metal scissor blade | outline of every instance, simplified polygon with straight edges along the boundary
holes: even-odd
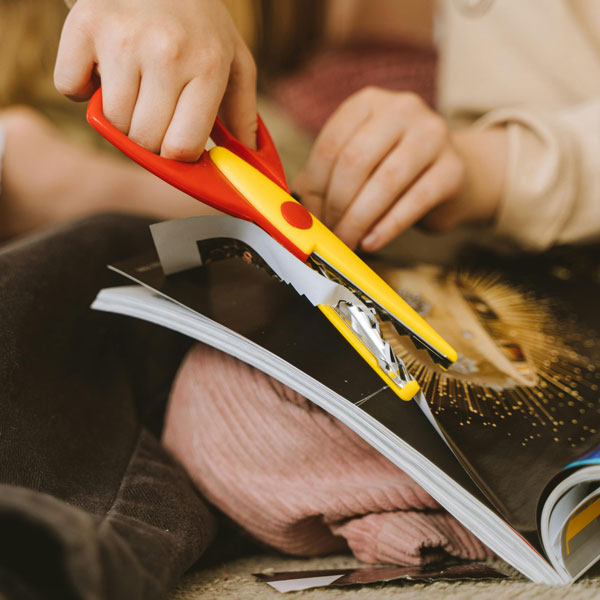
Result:
[[[274,275],[303,295],[315,306],[323,305],[331,307],[363,345],[376,359],[382,371],[400,388],[413,380],[401,359],[396,356],[388,342],[383,339],[374,311],[364,303],[360,297],[343,284],[325,276],[293,255],[259,227],[251,223],[227,216],[210,216],[189,218],[152,225],[151,229],[157,251],[165,274],[174,273],[201,265],[203,253],[200,249],[204,242],[218,238],[225,241],[230,239],[233,243],[220,258],[225,258],[233,253],[251,251],[255,256],[254,264],[262,268],[268,265],[269,274]]]
[[[383,337],[376,317],[370,309],[366,310],[360,306],[352,304],[342,300],[338,304],[335,310],[370,352],[377,358],[379,366],[398,387],[402,388],[413,379],[402,360],[396,355],[391,346]]]
[[[360,298],[361,302],[368,307],[374,310],[382,321],[388,321],[392,323],[400,335],[408,336],[416,348],[425,350],[434,362],[446,369],[452,365],[452,361],[424,338],[416,333],[415,331],[367,294],[327,261],[316,253],[312,253],[309,258],[309,264],[327,278],[340,284],[352,292],[355,297]]]

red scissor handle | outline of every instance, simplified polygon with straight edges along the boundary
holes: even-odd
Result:
[[[111,124],[104,116],[102,105],[102,91],[100,87],[93,95],[87,108],[87,118],[90,125],[127,156],[151,172],[180,190],[205,203],[232,216],[259,223],[263,220],[254,207],[244,199],[220,172],[211,160],[208,152],[204,151],[197,163],[187,163],[164,158],[140,146]],[[210,136],[215,143],[228,149],[259,170],[287,192],[289,192],[282,166],[275,146],[262,120],[258,116],[257,143],[257,150],[250,149],[233,137],[223,124],[217,119]]]

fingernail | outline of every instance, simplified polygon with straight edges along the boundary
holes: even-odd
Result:
[[[363,239],[361,245],[367,250],[372,247],[376,246],[379,237],[376,231],[372,231],[364,238]]]

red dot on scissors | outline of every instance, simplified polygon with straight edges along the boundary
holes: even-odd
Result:
[[[291,225],[299,229],[309,229],[313,224],[312,216],[306,208],[300,204],[294,201],[286,201],[281,206],[281,213],[285,220]]]

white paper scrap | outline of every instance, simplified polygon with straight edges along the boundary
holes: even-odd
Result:
[[[345,575],[345,573],[340,574],[294,579],[278,581],[269,581],[264,583],[266,583],[278,591],[283,593],[293,591],[299,591],[319,587],[327,586],[333,583]]]

